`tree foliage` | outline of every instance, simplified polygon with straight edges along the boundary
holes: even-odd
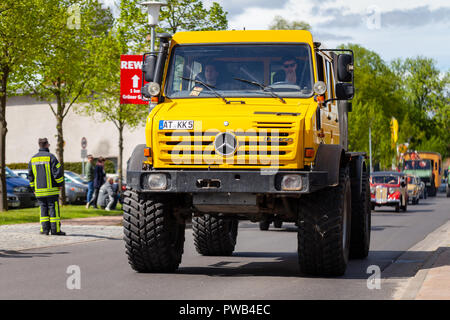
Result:
[[[399,138],[398,143],[409,143],[409,148],[413,150],[432,151],[440,152],[443,157],[449,156],[449,131],[448,74],[442,76],[437,69],[432,60],[421,57],[407,59],[403,61],[398,59],[389,64],[383,61],[379,55],[374,52],[355,44],[350,44],[344,47],[354,50],[355,59],[355,96],[353,100],[353,111],[349,115],[349,148],[353,151],[369,151],[369,126],[372,132],[372,154],[374,161],[384,168],[389,168],[396,155],[396,150],[391,147],[391,141],[390,122],[393,117],[399,121]]]
[[[289,21],[278,15],[277,15],[269,26],[270,31],[271,30],[306,30],[311,31],[311,24],[310,26],[307,22],[301,21]]]
[[[57,0],[2,0],[0,3],[0,211],[7,211],[6,190],[5,165],[6,137],[7,133],[6,108],[7,96],[15,94],[18,89],[21,77],[25,72],[26,68],[32,64],[35,56],[41,53],[45,45],[45,41],[44,36],[48,29],[48,22],[51,16],[50,13],[42,8],[48,5],[54,4]]]
[[[160,26],[162,30],[173,34],[179,31],[195,31],[218,30],[226,30],[228,26],[227,14],[217,2],[214,2],[209,9],[205,8],[201,0],[169,0],[166,7],[161,8],[160,20],[161,20]]]
[[[63,121],[74,104],[82,100],[91,93],[91,81],[100,71],[97,64],[91,62],[95,60],[94,53],[90,50],[92,42],[105,36],[111,26],[112,16],[109,9],[104,9],[98,0],[70,0],[68,1],[48,2],[43,9],[50,14],[46,31],[43,37],[45,44],[42,51],[34,56],[34,62],[23,75],[22,79],[25,91],[47,102],[56,119],[57,155],[60,162],[64,164],[64,144]],[[62,187],[60,202],[65,203],[65,191]]]

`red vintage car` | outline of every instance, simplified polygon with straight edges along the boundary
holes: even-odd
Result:
[[[386,206],[390,206],[395,207],[396,212],[407,210],[408,199],[406,175],[404,173],[391,171],[383,171],[381,172],[373,172],[370,177],[371,207],[375,211],[375,207]]]

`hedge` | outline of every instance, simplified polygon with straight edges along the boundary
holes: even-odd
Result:
[[[65,162],[64,165],[64,169],[70,171],[80,174],[82,174],[82,162]],[[18,169],[28,169],[28,163],[13,163],[5,165],[11,170]],[[105,171],[106,173],[115,174],[116,172],[114,164],[112,161],[106,160],[105,163]]]

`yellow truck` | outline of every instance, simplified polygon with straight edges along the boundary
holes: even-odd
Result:
[[[332,276],[344,275],[349,257],[364,258],[368,255],[371,230],[369,174],[365,152],[349,152],[347,124],[354,90],[353,67],[354,56],[351,50],[327,49],[313,39],[309,31],[205,31],[158,35],[160,44],[159,51],[145,54],[143,60],[143,76],[148,83],[141,90],[149,100],[150,111],[147,119],[145,143],[136,146],[127,164],[127,190],[124,195],[124,229],[127,255],[131,267],[138,272],[173,272],[178,268],[182,257],[186,222],[192,221],[195,248],[200,254],[210,256],[227,256],[233,253],[237,238],[239,220],[293,222],[298,226],[298,252],[300,271],[305,274]]]
[[[405,153],[402,157],[402,164],[403,172],[414,175],[418,176],[425,183],[427,190],[428,196],[436,196],[437,190],[441,184],[441,180],[443,175],[442,162],[442,157],[440,153],[428,151],[420,151],[416,152],[409,152]]]

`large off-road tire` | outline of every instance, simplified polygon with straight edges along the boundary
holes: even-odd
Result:
[[[362,171],[362,184],[361,189],[357,188],[352,188],[352,203],[351,226],[350,254],[350,258],[362,259],[367,257],[369,253],[371,226],[371,211],[369,178],[367,171]]]
[[[238,220],[230,218],[226,219],[221,218],[208,214],[198,217],[192,217],[192,225],[194,238],[194,242],[197,252],[203,255],[210,256],[229,256],[233,253],[236,243],[238,228]]]
[[[261,220],[259,223],[259,227],[261,231],[267,231],[269,229],[271,222],[268,220]]]
[[[147,198],[133,190],[128,188],[124,194],[123,213],[124,239],[129,263],[133,269],[139,272],[174,272],[178,267],[181,262],[185,237],[185,224],[178,221],[174,217],[168,204],[151,198]]]
[[[432,176],[431,187],[429,189],[428,196],[435,197],[437,193],[437,189],[435,185],[434,180],[435,180],[434,175]]]
[[[335,187],[329,187],[314,193],[303,196],[299,199],[298,234],[298,252],[300,271],[305,274],[325,276],[339,276],[344,274],[348,263],[350,245],[351,217],[351,190],[348,169],[340,169],[339,185]]]
[[[273,223],[275,228],[282,228],[283,221],[281,219],[275,218],[274,222]]]

